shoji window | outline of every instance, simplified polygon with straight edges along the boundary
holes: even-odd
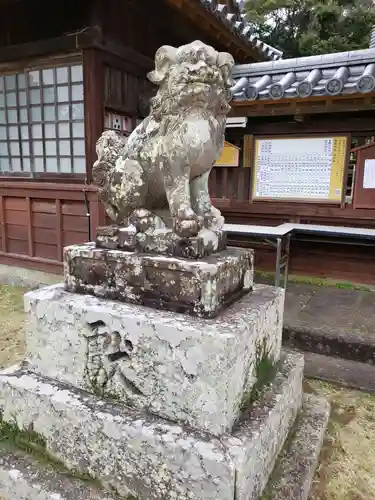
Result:
[[[83,97],[83,76],[82,65],[75,64],[61,67],[33,70],[18,74],[0,75],[0,172],[4,174],[21,173],[31,176],[46,173],[68,173],[85,174],[84,108]]]

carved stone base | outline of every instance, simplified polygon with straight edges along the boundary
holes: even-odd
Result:
[[[215,317],[218,313],[253,287],[253,250],[247,249],[230,248],[200,260],[193,260],[134,252],[96,248],[94,243],[66,247],[64,251],[65,290],[111,299],[172,311],[192,314],[201,317]]]
[[[204,229],[195,237],[185,238],[179,236],[169,228],[165,228],[142,231],[138,231],[135,226],[123,227],[114,225],[105,227],[98,227],[96,234],[96,245],[98,248],[111,249],[115,249],[179,257],[191,259],[199,259],[225,249],[227,240],[225,231]]]
[[[25,306],[28,313],[26,339],[30,369],[35,373],[70,384],[80,389],[136,407],[149,413],[218,435],[231,430],[241,411],[242,405],[258,382],[259,369],[266,358],[270,372],[280,357],[282,334],[284,291],[279,288],[257,285],[252,293],[247,294],[217,318],[207,320],[139,306],[65,292],[61,284],[26,293]]]

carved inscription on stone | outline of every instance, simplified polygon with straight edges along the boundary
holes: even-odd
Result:
[[[106,324],[102,321],[98,321],[87,325],[93,334],[87,338],[87,360],[85,377],[88,387],[98,395],[111,395],[111,383],[116,374],[123,383],[124,389],[130,390],[135,394],[141,394],[138,388],[121,373],[120,362],[123,362],[130,358],[133,350],[132,342],[126,338],[122,338],[119,332],[115,331],[110,331]]]

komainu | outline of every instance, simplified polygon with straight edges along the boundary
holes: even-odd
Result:
[[[173,230],[180,236],[188,237],[197,235],[202,228],[219,228],[223,220],[219,211],[212,206],[208,190],[208,180],[211,169],[221,154],[223,146],[227,113],[230,109],[231,89],[233,83],[231,75],[234,61],[229,53],[220,53],[199,41],[176,48],[164,45],[157,52],[155,58],[155,69],[148,76],[149,80],[158,86],[158,92],[151,102],[150,114],[133,132],[128,139],[121,138],[115,131],[105,131],[97,142],[98,159],[93,166],[93,181],[99,185],[101,198],[110,217],[118,224],[126,224],[134,210],[145,209],[152,213],[167,213],[173,222]]]

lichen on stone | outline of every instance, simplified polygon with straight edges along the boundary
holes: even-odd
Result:
[[[162,212],[163,223],[172,218],[172,232],[183,238],[196,237],[202,228],[220,230],[225,222],[219,210],[212,206],[208,188],[209,173],[220,155],[224,145],[226,116],[230,110],[229,103],[232,97],[231,87],[234,83],[231,76],[234,60],[229,53],[218,52],[212,47],[198,40],[180,47],[163,46],[155,54],[155,68],[148,76],[149,80],[158,87],[157,95],[152,99],[149,116],[138,125],[127,140],[118,137],[115,131],[105,131],[96,143],[97,158],[92,170],[93,181],[99,186],[99,195],[110,218],[120,225],[133,223],[133,214],[141,211],[142,227],[155,217],[156,212]]]

